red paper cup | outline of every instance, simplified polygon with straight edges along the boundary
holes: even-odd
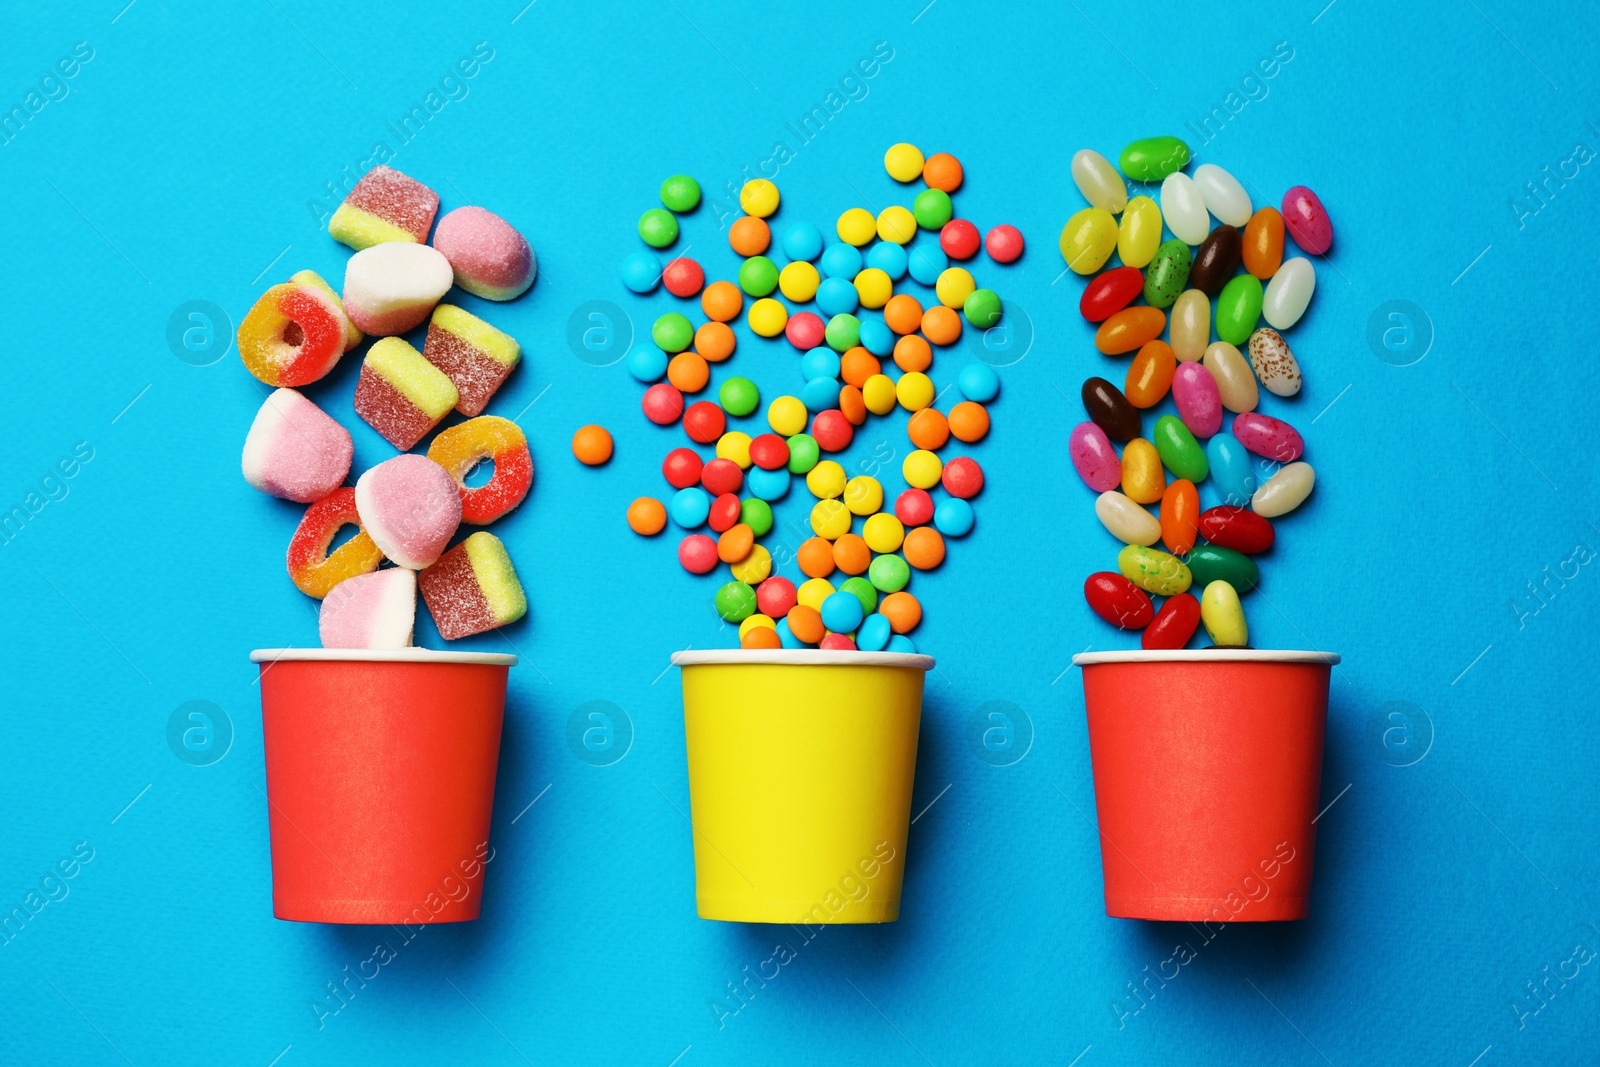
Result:
[[[261,667],[263,733],[272,856],[274,913],[280,920],[335,923],[426,923],[466,921],[479,916],[484,866],[492,856],[488,841],[508,671],[516,656],[423,650],[263,649],[250,654]]]
[[[1083,674],[1101,846],[1106,913],[1113,917],[1219,923],[1300,919],[1308,915],[1330,672],[1340,657],[1329,652],[1218,650],[1096,652],[1073,657]]]

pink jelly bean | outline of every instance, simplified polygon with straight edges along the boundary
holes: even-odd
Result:
[[[1308,253],[1320,255],[1328,251],[1333,239],[1333,230],[1331,220],[1321,201],[1312,190],[1304,186],[1295,186],[1286,192],[1282,201],[1281,211],[1287,228],[1295,243]]]
[[[1069,437],[1069,454],[1079,475],[1090,488],[1098,493],[1118,488],[1121,482],[1121,463],[1105,432],[1091,420],[1075,426]]]
[[[1180,363],[1173,377],[1172,390],[1180,418],[1193,435],[1199,438],[1208,438],[1217,433],[1221,426],[1223,412],[1219,389],[1212,374],[1198,361]]]
[[[1237,414],[1233,423],[1233,436],[1250,452],[1284,463],[1296,460],[1304,454],[1304,442],[1300,434],[1286,422],[1254,412]]]

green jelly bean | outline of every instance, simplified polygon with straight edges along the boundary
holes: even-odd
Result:
[[[867,576],[874,588],[886,594],[900,591],[908,584],[910,577],[909,566],[903,558],[895,553],[875,556],[868,570]]]
[[[1159,182],[1169,175],[1182,169],[1189,161],[1191,154],[1189,146],[1179,138],[1171,136],[1156,136],[1136,140],[1125,147],[1119,158],[1120,168],[1127,177],[1137,181],[1150,182]]]
[[[1189,246],[1182,239],[1174,238],[1160,245],[1146,272],[1143,294],[1148,304],[1153,307],[1164,309],[1173,305],[1187,284],[1191,272],[1192,258]]]
[[[1194,547],[1184,560],[1190,569],[1195,584],[1204,587],[1215,581],[1225,581],[1238,592],[1249,592],[1259,583],[1260,574],[1258,566],[1250,557],[1237,551],[1220,546],[1207,544]]]
[[[774,523],[774,516],[770,505],[765,501],[755,498],[746,498],[741,503],[739,521],[750,527],[754,536],[758,538],[766,536],[770,531]]]
[[[878,589],[865,577],[858,576],[847,579],[837,588],[841,592],[848,592],[855,596],[861,603],[865,614],[870,614],[876,611],[878,598]]]
[[[1223,288],[1216,301],[1214,313],[1215,328],[1220,339],[1236,346],[1245,344],[1256,328],[1263,304],[1263,287],[1259,279],[1247,273],[1232,278]]]
[[[755,590],[748,584],[738,581],[730,581],[722,586],[715,595],[714,600],[715,609],[723,620],[732,623],[741,622],[753,614],[757,606]]]
[[[1151,437],[1164,466],[1180,478],[1186,479],[1197,484],[1205,479],[1210,471],[1205,451],[1179,417],[1168,413],[1157,420]]]
[[[1119,552],[1117,560],[1120,573],[1140,588],[1155,595],[1170,596],[1187,591],[1192,583],[1192,572],[1182,561],[1170,553],[1145,546],[1128,545]]]

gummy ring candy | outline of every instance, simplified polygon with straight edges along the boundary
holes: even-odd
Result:
[[[437,434],[426,455],[448,471],[461,490],[462,522],[477,525],[487,525],[514,509],[524,500],[531,486],[533,464],[524,433],[513,421],[497,416],[478,416]],[[494,462],[494,474],[483,486],[467,487],[464,481],[467,474],[485,458]]]
[[[339,529],[346,525],[359,525],[354,487],[342,487],[309,506],[287,548],[287,565],[290,577],[298,589],[315,598],[323,598],[344,579],[376,570],[382,559],[382,553],[364,529],[330,554],[328,549]]]
[[[276,387],[305,385],[324,377],[338,361],[345,349],[350,322],[336,298],[312,284],[289,282],[275,285],[265,292],[241,323],[237,333],[238,350],[247,369],[267,385]]]

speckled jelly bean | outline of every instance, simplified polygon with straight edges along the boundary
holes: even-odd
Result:
[[[1271,548],[1275,540],[1275,531],[1269,520],[1245,507],[1223,505],[1208,509],[1200,515],[1198,527],[1200,533],[1208,542],[1249,555],[1261,553]]]
[[[1162,463],[1177,476],[1198,483],[1206,479],[1209,469],[1205,451],[1183,421],[1176,415],[1163,415],[1156,423],[1152,437]]]
[[[1167,599],[1153,620],[1145,629],[1141,637],[1141,647],[1146,650],[1174,650],[1184,648],[1201,622],[1201,604],[1192,594],[1186,592]]]
[[[1169,596],[1184,592],[1191,586],[1192,576],[1187,566],[1175,556],[1165,551],[1138,545],[1127,545],[1118,553],[1117,562],[1120,573],[1144,591],[1158,595]]]
[[[1139,436],[1141,431],[1141,420],[1138,412],[1124,395],[1110,382],[1098,377],[1091,377],[1084,382],[1081,391],[1082,403],[1091,420],[1101,427],[1112,440],[1127,441]]]
[[[1154,617],[1154,607],[1148,595],[1122,574],[1111,572],[1096,572],[1087,578],[1084,585],[1084,597],[1090,608],[1104,621],[1121,629],[1137,629],[1147,626]]]
[[[1085,483],[1096,492],[1103,492],[1116,488],[1123,478],[1121,464],[1105,432],[1091,420],[1076,425],[1069,436],[1069,453],[1075,468]]]
[[[1189,161],[1191,154],[1189,147],[1185,142],[1175,136],[1153,136],[1135,140],[1127,145],[1119,155],[1119,164],[1123,174],[1136,181],[1155,182],[1181,170]]]
[[[1248,506],[1257,487],[1253,461],[1245,448],[1230,434],[1223,432],[1213,436],[1207,443],[1206,450],[1213,488],[1226,505]]]
[[[1138,268],[1131,266],[1121,266],[1100,274],[1087,285],[1080,299],[1080,313],[1088,322],[1099,323],[1125,308],[1142,293],[1144,285],[1144,275]]]
[[[1215,328],[1218,337],[1236,346],[1246,343],[1250,334],[1255,330],[1262,311],[1263,289],[1260,280],[1249,274],[1242,274],[1231,279],[1224,287],[1216,302],[1215,313]]]
[[[1200,192],[1188,176],[1180,172],[1167,177],[1162,183],[1160,194],[1160,208],[1167,226],[1176,237],[1191,245],[1199,245],[1210,231],[1210,219]]]
[[[1124,387],[1124,394],[1134,407],[1144,409],[1152,407],[1161,401],[1169,391],[1177,363],[1172,347],[1163,341],[1153,340],[1142,346],[1130,364]]]
[[[1170,335],[1173,353],[1179,361],[1187,362],[1201,359],[1210,338],[1212,311],[1210,300],[1206,293],[1193,289],[1183,291],[1174,304],[1170,313]]]
[[[1141,504],[1154,504],[1161,499],[1166,486],[1166,474],[1156,447],[1150,441],[1140,438],[1128,443],[1123,452],[1120,471],[1121,477],[1120,481],[1121,491],[1134,502]]]
[[[1161,538],[1162,529],[1160,521],[1147,510],[1122,493],[1115,490],[1104,492],[1097,498],[1095,506],[1096,516],[1112,536],[1127,545],[1151,546]]]
[[[1215,381],[1222,406],[1234,413],[1253,411],[1259,403],[1259,392],[1251,367],[1237,347],[1225,341],[1216,341],[1207,347],[1202,363]]]
[[[1118,229],[1113,216],[1103,209],[1092,207],[1081,210],[1072,216],[1062,230],[1059,241],[1060,251],[1068,267],[1078,274],[1086,275],[1095,273],[1106,263],[1116,246]]]
[[[1312,190],[1304,186],[1294,186],[1285,193],[1282,202],[1282,216],[1289,233],[1299,247],[1310,254],[1319,255],[1326,253],[1334,240],[1331,220],[1321,201]]]
[[[1229,548],[1214,544],[1206,544],[1194,547],[1185,557],[1186,564],[1190,569],[1194,583],[1203,588],[1213,581],[1226,581],[1241,595],[1254,589],[1260,582],[1259,567],[1249,556]]]
[[[1255,412],[1246,412],[1235,416],[1231,430],[1234,437],[1250,452],[1281,463],[1290,463],[1304,454],[1304,440],[1292,426],[1281,420]]]
[[[1201,362],[1186,362],[1176,369],[1172,385],[1172,392],[1181,420],[1196,438],[1209,438],[1221,428],[1223,408],[1216,380]]]
[[[1166,316],[1162,309],[1139,305],[1123,309],[1104,321],[1097,330],[1095,338],[1096,348],[1103,354],[1113,355],[1134,351],[1158,337],[1165,327]]]
[[[1124,264],[1136,268],[1143,268],[1154,258],[1161,242],[1162,226],[1162,217],[1159,207],[1151,197],[1140,195],[1129,200],[1120,220],[1117,247],[1118,254]]]
[[[1244,231],[1241,256],[1244,268],[1251,274],[1264,281],[1269,280],[1281,265],[1283,252],[1285,228],[1284,220],[1278,209],[1264,206],[1253,214]]]
[[[1178,479],[1170,484],[1164,491],[1159,511],[1159,523],[1162,541],[1169,552],[1181,557],[1193,550],[1198,532],[1198,524],[1200,512],[1197,487],[1187,479]]]
[[[1204,163],[1194,169],[1193,180],[1200,192],[1208,212],[1222,222],[1231,226],[1240,227],[1246,225],[1252,213],[1250,198],[1243,186],[1232,174],[1216,164]]]
[[[1206,629],[1214,645],[1221,647],[1246,647],[1248,643],[1248,629],[1237,592],[1226,581],[1216,581],[1205,587],[1201,599],[1201,616]]]
[[[1126,186],[1114,167],[1103,155],[1091,149],[1082,149],[1074,154],[1070,167],[1073,179],[1084,199],[1092,206],[1112,214],[1122,213],[1127,203]]]
[[[1144,298],[1150,306],[1163,309],[1172,306],[1189,281],[1192,263],[1190,248],[1184,241],[1175,238],[1161,244],[1146,272],[1143,290]]]
[[[1252,333],[1248,342],[1249,366],[1262,385],[1275,395],[1285,397],[1296,395],[1301,390],[1302,380],[1300,369],[1291,349],[1280,333],[1269,327],[1260,327]]]
[[[1189,285],[1211,296],[1217,295],[1232,276],[1239,264],[1241,247],[1239,231],[1231,225],[1219,225],[1208,235],[1194,255],[1194,260],[1189,277]]]
[[[1274,518],[1288,513],[1299,507],[1309,496],[1315,484],[1315,473],[1310,464],[1302,461],[1289,464],[1282,468],[1257,490],[1251,500],[1251,507],[1257,514],[1267,518]]]
[[[1315,287],[1315,273],[1310,261],[1302,257],[1295,257],[1284,262],[1267,286],[1261,309],[1262,315],[1270,326],[1281,331],[1293,327],[1303,315],[1312,297]]]

